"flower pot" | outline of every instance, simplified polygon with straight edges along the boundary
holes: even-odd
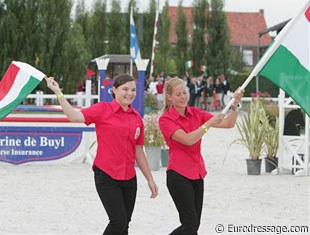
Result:
[[[148,106],[145,106],[144,108],[144,112],[145,114],[149,114],[152,110],[152,108]]]
[[[151,171],[155,171],[159,170],[160,165],[161,147],[159,146],[146,146],[145,149],[146,154],[149,166],[150,166]]]
[[[246,159],[247,167],[248,176],[249,175],[260,175],[261,173],[261,164],[262,160],[260,159],[255,160],[251,159]]]
[[[168,151],[170,150],[166,149],[161,149],[161,166],[163,167],[167,167],[168,163],[168,156],[169,158]]]
[[[278,158],[276,157],[265,157],[265,170],[268,174],[269,173],[273,170],[277,168],[278,164]]]

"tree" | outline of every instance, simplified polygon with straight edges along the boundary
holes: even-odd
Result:
[[[27,62],[37,67],[40,65],[40,60],[39,49],[41,45],[40,38],[41,40],[42,33],[39,26],[39,20],[38,16],[39,12],[39,4],[37,4],[35,0],[29,0],[25,2],[25,10],[23,16],[22,23],[20,26],[21,33],[25,36],[26,36],[23,40],[22,46],[23,45],[24,45],[22,51],[22,60]],[[26,45],[32,45],[30,46],[24,46]]]
[[[178,75],[181,76],[186,73],[185,72],[185,68],[184,64],[186,60],[187,56],[188,42],[187,37],[188,33],[187,26],[187,20],[183,10],[182,4],[182,0],[179,3],[177,11],[178,16],[177,17],[177,21],[175,27],[177,38],[176,48],[175,49],[176,59],[175,59],[177,66]]]
[[[11,1],[1,1],[0,6],[0,36],[1,54],[0,67],[1,71],[5,71],[12,60],[19,60],[24,61],[30,64],[34,65],[34,51],[38,48],[38,44],[40,40],[40,32],[38,28],[38,12],[39,14],[38,4],[35,4],[35,1],[28,0],[27,2],[23,1],[18,1],[15,0]]]
[[[86,10],[85,1],[83,0],[78,0],[75,10],[75,12],[74,23],[78,23],[82,28],[83,32],[85,35],[85,36],[89,35],[90,31],[89,23],[90,19],[90,15],[88,11]]]
[[[223,0],[211,0],[211,11],[208,15],[207,22],[208,36],[208,40],[206,58],[208,69],[209,74],[213,76],[217,76],[221,74],[227,75],[230,67],[230,60],[231,50],[229,41],[230,37],[226,17],[223,11]]]
[[[95,58],[107,53],[108,53],[109,48],[108,47],[108,40],[109,36],[107,28],[108,28],[106,8],[107,8],[106,0],[96,0],[96,1],[93,8],[93,13],[90,19],[88,26],[90,29],[85,31],[84,34],[87,42],[87,45],[90,51],[92,59],[93,58]],[[85,33],[89,32],[89,36],[85,34]]]
[[[150,0],[148,11],[142,15],[142,27],[139,27],[139,24],[136,23],[136,28],[138,36],[139,44],[142,59],[151,59],[152,46],[153,38],[153,33],[155,17],[156,7],[156,1],[154,0]]]
[[[82,28],[82,32],[85,38],[87,46],[87,49],[92,53],[93,44],[92,41],[93,32],[94,30],[92,26],[93,17],[87,10],[85,4],[85,0],[78,0],[75,10],[75,14],[74,21],[75,24],[79,24]],[[96,51],[96,50],[97,49],[93,50]]]
[[[78,23],[74,23],[72,29],[71,29],[67,40],[64,45],[64,50],[63,61],[66,61],[66,66],[63,70],[64,77],[60,84],[62,87],[66,87],[66,93],[75,93],[77,87],[80,80],[84,78],[85,72],[87,68],[87,62],[91,60],[90,54],[86,47],[86,41],[83,34],[83,29]]]
[[[193,20],[192,18],[193,24],[193,29],[191,45],[191,50],[190,58],[188,59],[193,59],[194,61],[194,66],[193,71],[194,75],[198,75],[200,72],[200,66],[205,64],[205,48],[206,40],[205,42],[206,24],[206,14],[208,7],[208,2],[205,0],[194,0],[193,5],[193,10],[192,8],[193,14],[192,13]]]
[[[26,0],[22,1],[18,0],[13,0],[9,1],[1,1],[0,28],[1,33],[0,40],[2,48],[2,52],[1,68],[6,68],[12,60],[19,60],[25,62],[38,68],[47,75],[52,75],[56,77],[63,75],[63,70],[66,65],[66,61],[63,61],[64,44],[68,38],[71,22],[70,14],[72,5],[71,0],[57,1],[46,1]],[[45,83],[40,83],[38,88],[47,91]]]
[[[71,19],[70,17],[72,4],[70,0],[63,0],[65,1],[54,2],[44,1],[40,2],[39,13],[39,27],[41,31],[40,42],[40,46],[38,49],[38,55],[40,58],[40,63],[38,67],[42,69],[46,74],[55,76],[56,77],[62,77],[66,75],[63,74],[63,70],[66,65],[63,60],[64,44],[68,37],[70,29]],[[45,83],[40,83],[41,89],[47,92],[47,89]]]
[[[175,63],[171,58],[170,48],[171,48],[169,40],[170,24],[169,9],[169,5],[168,1],[166,1],[159,22],[158,31],[158,38],[159,44],[158,49],[157,60],[155,57],[156,63],[155,71],[158,75],[161,71],[163,71],[167,74],[177,73],[176,72]]]
[[[111,13],[109,14],[108,21],[108,31],[109,53],[112,54],[123,54],[127,52],[128,52],[128,50],[126,46],[127,45],[126,38],[126,34],[128,34],[128,32],[125,28],[125,18],[124,20],[125,15],[121,14],[121,10],[120,1],[118,0],[112,0]]]
[[[245,64],[243,60],[243,56],[240,50],[231,47],[230,56],[230,64],[231,74],[234,71],[243,72],[245,67]]]

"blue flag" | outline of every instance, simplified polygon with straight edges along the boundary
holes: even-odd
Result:
[[[135,26],[133,18],[133,10],[131,7],[130,22],[130,54],[132,59],[134,60],[138,59],[139,61],[141,58],[141,56],[138,44],[138,38],[136,33]]]

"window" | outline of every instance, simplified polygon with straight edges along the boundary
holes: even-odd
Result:
[[[243,50],[243,61],[244,61],[246,65],[252,66],[253,64],[253,51],[251,50]]]

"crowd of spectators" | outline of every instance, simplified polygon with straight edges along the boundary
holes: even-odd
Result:
[[[230,89],[230,85],[226,77],[222,74],[215,79],[211,76],[200,75],[196,77],[194,76],[191,77],[187,74],[181,77],[187,87],[188,87],[190,96],[189,106],[194,106],[207,111],[210,112],[217,110],[222,110],[229,101],[231,97]],[[171,79],[171,76],[166,76],[162,70],[156,77],[148,77],[145,82],[145,92],[153,95],[156,97],[158,110],[162,108],[163,103],[163,99],[164,83]],[[87,79],[92,79],[92,95],[97,93],[98,80],[97,82],[96,76],[93,76]],[[85,82],[87,78],[85,78],[80,81],[80,83],[77,88],[77,92],[85,92]]]
[[[217,110],[222,110],[227,104],[231,98],[230,84],[227,78],[222,74],[215,79],[211,76],[207,76],[201,75],[196,77],[194,76],[191,77],[187,74],[182,76],[182,79],[189,90],[190,97],[189,102],[189,106],[194,106],[207,111],[210,112]],[[164,83],[171,79],[171,76],[166,76],[165,78],[164,72],[162,72],[154,78],[152,77],[146,79],[145,87],[145,91],[152,94],[157,97],[158,105],[158,109],[161,109],[163,100],[163,93]]]

